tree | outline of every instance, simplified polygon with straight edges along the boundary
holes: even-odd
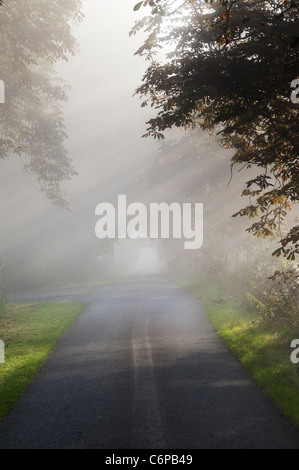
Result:
[[[281,235],[281,246],[273,254],[277,256],[283,255],[292,261],[299,252],[299,225],[284,232],[284,221],[291,204],[298,203],[299,195],[299,129],[298,122],[299,106],[291,101],[291,84],[299,74],[299,36],[299,2],[292,0],[225,0],[221,1],[191,0],[176,3],[164,0],[139,2],[135,7],[136,11],[144,5],[152,7],[152,15],[136,22],[131,35],[144,28],[148,33],[147,39],[137,52],[151,61],[137,93],[143,99],[142,106],[151,105],[156,111],[156,116],[151,119],[145,136],[163,139],[163,131],[174,126],[216,130],[220,146],[234,149],[235,153],[232,159],[232,168],[239,164],[247,168],[254,166],[260,168],[260,174],[248,182],[242,196],[249,196],[249,203],[235,215],[257,218],[248,230],[257,236],[271,236],[278,231]],[[164,45],[170,51],[158,61],[156,56]]]
[[[71,31],[71,23],[82,20],[81,7],[81,0],[54,0],[50,2],[46,0],[12,0],[8,2],[3,1],[0,10],[1,45],[0,50],[0,62],[1,78],[5,85],[5,103],[0,105],[0,157],[2,158],[15,154],[22,158],[25,170],[35,176],[43,192],[55,204],[66,207],[65,195],[61,188],[61,183],[73,176],[75,172],[64,144],[66,137],[62,109],[63,102],[67,101],[66,87],[55,74],[54,65],[59,60],[68,60],[68,55],[76,53],[76,42]]]

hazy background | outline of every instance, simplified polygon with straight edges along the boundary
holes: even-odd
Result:
[[[72,285],[79,283],[100,281],[110,276],[175,269],[179,260],[183,270],[198,268],[202,254],[208,251],[214,236],[218,250],[227,249],[243,255],[244,249],[234,243],[233,232],[243,244],[250,238],[243,231],[248,224],[231,218],[232,213],[240,208],[243,202],[239,196],[242,185],[239,177],[228,186],[230,175],[229,164],[231,153],[219,148],[207,134],[197,131],[189,138],[196,143],[191,152],[183,132],[168,134],[171,144],[141,138],[146,128],[145,122],[151,115],[150,110],[141,108],[139,99],[132,96],[148,64],[134,54],[142,42],[142,34],[129,38],[129,31],[138,17],[133,11],[134,2],[127,0],[108,2],[96,0],[85,0],[85,21],[74,30],[81,53],[56,67],[60,76],[70,84],[69,101],[65,108],[65,117],[68,136],[67,146],[79,176],[64,185],[70,205],[71,213],[54,207],[43,197],[34,181],[24,171],[19,157],[13,156],[1,162],[0,183],[2,196],[1,201],[0,255],[9,289],[20,289]],[[116,203],[118,194],[126,194],[129,202],[205,202],[205,220],[204,247],[200,252],[186,252],[179,241],[159,242],[129,240],[113,243],[95,238],[95,207],[101,202]],[[198,132],[204,144],[198,147]]]

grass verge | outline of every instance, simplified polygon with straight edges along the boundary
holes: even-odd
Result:
[[[5,343],[5,364],[0,364],[0,421],[18,400],[35,376],[60,337],[86,307],[84,304],[75,302],[53,302],[49,303],[11,304],[0,314],[0,339]]]
[[[267,394],[295,424],[299,427],[299,365],[292,364],[290,357],[292,350],[290,346],[292,340],[299,338],[299,320],[297,325],[290,326],[282,321],[278,324],[270,321],[265,321],[259,314],[247,311],[240,303],[229,298],[224,287],[220,285],[212,286],[192,280],[178,283],[200,300],[209,319],[217,331],[220,337],[242,363],[253,378],[263,389]]]

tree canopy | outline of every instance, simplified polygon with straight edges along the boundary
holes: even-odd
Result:
[[[249,230],[255,235],[265,237],[280,232],[281,246],[273,254],[277,256],[283,255],[292,261],[299,253],[299,224],[286,231],[284,223],[287,211],[299,198],[299,107],[295,100],[291,100],[291,84],[299,75],[299,2],[292,0],[225,0],[221,1],[193,0],[174,2],[163,0],[149,0],[136,4],[135,11],[143,6],[151,8],[151,15],[136,22],[131,34],[144,30],[149,34],[136,54],[145,56],[151,62],[136,93],[142,98],[142,106],[151,105],[155,110],[155,116],[149,120],[146,135],[162,139],[164,130],[174,127],[199,128],[216,133],[221,146],[234,149],[232,168],[238,165],[245,168],[256,167],[260,170],[255,178],[248,181],[242,195],[249,198],[248,204],[235,215],[248,216],[254,220]],[[168,52],[164,55],[160,52],[163,47]]]
[[[1,44],[0,49],[0,79],[5,83],[5,103],[0,105],[0,157],[2,158],[16,154],[22,158],[25,170],[35,176],[42,190],[53,203],[66,206],[65,196],[60,184],[76,173],[64,145],[66,137],[62,109],[63,103],[67,100],[66,87],[55,74],[54,65],[58,60],[68,60],[68,55],[76,53],[76,42],[71,29],[72,23],[82,20],[81,7],[81,0],[54,0],[50,2],[46,0],[5,0],[1,2],[0,13]]]

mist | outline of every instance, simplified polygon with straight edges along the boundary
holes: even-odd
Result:
[[[299,50],[297,1],[259,1],[155,0],[139,2],[135,0],[0,0],[0,192],[0,449],[102,449],[105,465],[192,465],[193,449],[299,448],[299,339],[299,281],[298,130]],[[160,449],[152,454],[141,449]]]
[[[131,1],[103,2],[89,0],[83,3],[84,21],[72,29],[80,50],[74,57],[70,56],[68,62],[60,61],[56,66],[57,75],[69,85],[68,100],[64,107],[64,116],[68,138],[66,145],[77,175],[62,185],[67,195],[70,211],[54,207],[40,191],[34,177],[24,170],[22,158],[12,156],[1,161],[0,183],[4,196],[0,203],[2,217],[0,255],[8,290],[54,287],[102,282],[108,278],[135,274],[184,272],[188,274],[199,268],[203,256],[209,257],[214,245],[222,245],[224,256],[234,264],[236,255],[240,258],[248,256],[247,251],[252,250],[255,242],[245,231],[249,220],[232,219],[231,215],[242,207],[243,201],[240,195],[249,174],[236,173],[231,180],[230,162],[233,152],[219,147],[214,135],[201,131],[167,131],[165,142],[142,138],[152,113],[149,108],[141,108],[139,98],[133,95],[148,65],[146,61],[133,55],[143,40],[142,33],[129,38],[129,31],[141,14],[132,11]],[[95,208],[99,203],[108,202],[116,205],[118,194],[126,194],[130,203],[195,202],[204,203],[204,242],[202,250],[186,251],[181,240],[98,240],[95,235]],[[199,150],[192,150],[192,141]]]

